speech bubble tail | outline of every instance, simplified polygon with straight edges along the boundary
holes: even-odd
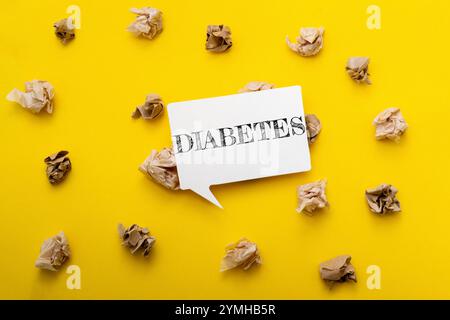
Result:
[[[222,209],[224,208],[222,206],[211,191],[209,187],[207,187],[201,188],[197,187],[195,188],[191,188],[191,190],[201,196],[205,199],[209,201],[218,207]]]

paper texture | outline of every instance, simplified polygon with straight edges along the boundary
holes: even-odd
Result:
[[[145,7],[140,9],[133,8],[129,11],[137,15],[136,19],[133,23],[129,25],[128,30],[137,36],[140,36],[148,39],[152,39],[161,32],[163,27],[162,20],[162,12],[157,9],[149,7]]]
[[[261,263],[261,259],[259,254],[258,249],[256,244],[244,238],[237,242],[226,247],[226,254],[222,260],[220,268],[221,272],[225,271],[239,267],[243,268],[244,270],[248,270],[252,265]]]
[[[383,184],[371,189],[367,189],[365,193],[367,202],[371,211],[378,214],[382,215],[388,213],[401,212],[400,203],[396,197],[398,190],[394,186],[387,184]]]
[[[306,114],[305,117],[307,128],[307,130],[308,140],[310,144],[315,142],[321,130],[321,123],[317,116],[313,114]]]
[[[71,160],[67,157],[68,151],[61,151],[54,154],[44,159],[44,162],[47,164],[46,173],[50,183],[53,184],[58,184],[64,180],[71,169]]]
[[[65,44],[71,40],[75,38],[75,27],[72,22],[72,17],[68,17],[70,18],[60,20],[55,23],[54,24],[55,32],[56,36],[60,39],[63,44]]]
[[[144,104],[140,106],[138,106],[132,114],[133,118],[137,119],[141,117],[146,120],[150,120],[155,118],[159,115],[160,115],[163,110],[164,106],[163,102],[160,96],[156,94],[151,94],[147,95],[146,100]]]
[[[211,191],[210,186],[286,174],[309,171],[311,165],[301,91],[300,86],[294,86],[204,99],[170,103],[167,108],[181,190],[189,189],[220,207],[220,203]]]
[[[172,148],[163,148],[160,152],[153,150],[150,155],[139,168],[139,170],[151,178],[165,187],[172,190],[179,190],[180,186],[175,158]]]
[[[348,255],[342,255],[324,262],[320,264],[320,275],[322,279],[326,281],[330,286],[337,282],[345,282],[350,280],[355,282],[357,281],[354,267],[350,262],[352,257]]]
[[[376,139],[379,140],[387,139],[395,141],[399,141],[400,137],[405,131],[408,127],[406,122],[401,113],[399,108],[388,108],[382,112],[375,118],[373,123],[376,128]]]
[[[35,263],[36,268],[44,269],[52,271],[56,271],[69,259],[71,254],[69,245],[64,233],[65,232],[61,232],[53,237],[46,240],[41,247],[39,256]]]
[[[308,215],[312,215],[317,209],[323,208],[329,205],[325,194],[326,180],[320,180],[315,182],[310,183],[299,186],[297,190],[298,201],[298,205],[297,212],[303,212]]]
[[[223,52],[227,50],[232,47],[231,33],[230,28],[226,26],[222,25],[209,25],[207,28],[206,50],[213,52]]]
[[[320,27],[321,28],[300,28],[300,35],[301,36],[297,37],[295,44],[290,41],[288,35],[286,38],[286,42],[290,49],[304,57],[313,56],[319,53],[323,46],[323,38],[324,28]]]
[[[53,87],[49,82],[38,80],[34,80],[25,83],[25,93],[17,89],[13,89],[7,96],[7,100],[20,104],[23,107],[35,113],[39,113],[43,108],[46,108],[46,112],[50,114],[53,112],[53,105],[54,91]]]
[[[244,88],[243,88],[238,91],[241,93],[248,92],[252,92],[264,90],[273,89],[275,86],[272,84],[264,82],[259,81],[256,81],[248,83]]]
[[[347,63],[346,70],[349,75],[352,79],[358,83],[362,83],[371,84],[371,82],[369,78],[368,68],[369,62],[369,58],[365,57],[352,57],[350,58],[349,58]]]
[[[148,255],[156,240],[155,237],[151,236],[149,230],[145,228],[140,227],[136,224],[131,225],[129,228],[125,228],[122,224],[118,224],[118,230],[119,234],[122,240],[122,245],[123,245],[129,248],[132,254],[136,253],[140,248],[143,252],[144,257]]]

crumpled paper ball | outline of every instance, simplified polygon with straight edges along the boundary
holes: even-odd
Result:
[[[352,57],[350,58],[349,58],[347,63],[346,70],[349,75],[354,81],[358,83],[362,83],[371,84],[371,80],[369,78],[368,68],[369,62],[369,58],[365,57]]]
[[[245,87],[239,90],[239,93],[252,92],[260,91],[265,90],[273,89],[275,86],[272,84],[266,82],[258,81],[252,81],[254,82],[249,82]]]
[[[132,114],[133,118],[137,119],[141,117],[146,120],[150,120],[155,118],[159,115],[160,115],[164,108],[164,104],[160,96],[156,94],[151,94],[147,95],[146,100],[144,104],[140,106],[138,106]]]
[[[136,253],[138,250],[142,250],[144,256],[148,256],[156,240],[155,237],[151,236],[149,230],[141,227],[136,224],[131,225],[129,228],[125,228],[122,224],[118,224],[118,230],[119,234],[122,240],[122,245],[123,245],[129,248],[132,254]]]
[[[351,259],[351,255],[342,255],[324,262],[320,264],[320,274],[322,279],[326,281],[330,286],[337,282],[345,282],[350,280],[355,282],[357,281],[354,266],[350,263]]]
[[[221,272],[236,268],[241,266],[244,270],[248,270],[252,265],[261,263],[261,259],[259,253],[256,243],[254,243],[244,238],[237,242],[226,247],[226,254],[221,263],[220,270]]]
[[[40,80],[34,80],[25,83],[25,93],[17,89],[13,89],[7,96],[7,101],[15,102],[19,104],[24,108],[29,110],[34,113],[39,113],[42,109],[46,108],[47,113],[51,114],[53,110],[54,88],[49,82]]]
[[[317,116],[313,114],[306,114],[305,117],[307,131],[307,135],[309,143],[311,144],[315,142],[317,138],[321,131],[321,123]]]
[[[365,193],[366,199],[370,209],[373,212],[382,215],[387,213],[400,212],[401,210],[399,201],[396,197],[398,190],[394,186],[387,184],[383,184],[371,189],[367,189]]]
[[[300,28],[300,36],[296,38],[297,42],[293,43],[289,40],[289,37],[286,37],[286,42],[290,49],[302,56],[306,57],[311,56],[317,55],[323,47],[323,40],[324,28],[320,27],[321,28]]]
[[[44,161],[47,165],[46,172],[48,179],[51,184],[58,184],[64,180],[71,169],[71,160],[67,157],[68,151],[61,151],[54,154],[44,159]]]
[[[231,31],[229,27],[222,25],[209,25],[207,28],[206,50],[213,52],[223,52],[227,50],[232,47]]]
[[[298,201],[298,205],[297,212],[304,212],[309,215],[311,215],[318,209],[324,208],[329,205],[327,199],[325,192],[326,180],[317,181],[299,186],[297,190]]]
[[[63,264],[69,259],[71,254],[69,245],[64,233],[65,232],[61,232],[55,236],[44,241],[43,245],[41,247],[39,256],[35,263],[36,268],[44,269],[52,271],[56,271],[60,269]]]
[[[70,18],[60,20],[55,23],[54,24],[55,32],[56,36],[60,39],[63,44],[65,44],[71,40],[75,39],[75,27],[73,24],[72,17],[68,17]]]
[[[388,108],[382,112],[375,118],[373,123],[376,128],[376,133],[375,135],[377,140],[390,139],[388,140],[399,141],[401,136],[405,132],[408,126],[399,108]]]
[[[179,190],[180,186],[179,181],[174,153],[172,148],[164,148],[159,152],[154,149],[150,155],[138,169],[158,183],[169,189],[174,190]]]
[[[163,28],[162,17],[162,12],[155,8],[146,7],[139,9],[133,7],[130,11],[137,15],[136,19],[133,23],[129,25],[128,30],[133,33],[137,36],[141,36],[148,39],[152,39],[161,32]]]

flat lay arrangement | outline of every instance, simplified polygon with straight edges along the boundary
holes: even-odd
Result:
[[[381,30],[371,30],[365,26],[366,12],[353,7],[345,19],[348,25],[362,24],[363,31],[345,31],[323,13],[330,9],[311,10],[310,19],[295,19],[294,10],[279,4],[274,12],[261,4],[259,18],[231,18],[232,8],[208,16],[208,10],[182,6],[187,15],[180,14],[175,5],[161,3],[109,4],[105,12],[114,12],[114,23],[100,25],[95,9],[80,3],[81,17],[59,10],[39,17],[39,26],[31,32],[39,37],[28,50],[10,49],[19,58],[9,67],[14,71],[26,55],[39,54],[40,61],[49,46],[52,62],[34,70],[35,58],[2,81],[4,140],[17,138],[17,142],[5,142],[6,157],[0,163],[6,174],[1,191],[7,196],[0,209],[9,215],[5,225],[27,225],[27,251],[17,263],[25,277],[15,296],[22,297],[27,285],[37,278],[32,297],[56,296],[58,281],[73,264],[81,269],[83,288],[78,297],[121,297],[119,290],[93,289],[95,282],[107,287],[107,275],[118,279],[117,284],[155,281],[155,290],[143,294],[144,288],[122,294],[126,297],[169,298],[278,298],[309,297],[306,287],[312,288],[311,298],[383,297],[382,290],[389,290],[387,297],[399,297],[402,288],[388,289],[401,279],[400,260],[405,261],[405,275],[418,274],[413,262],[423,258],[419,237],[430,250],[431,259],[445,266],[445,220],[441,216],[442,201],[424,200],[423,189],[443,183],[449,175],[443,168],[447,140],[426,149],[432,127],[441,136],[445,114],[434,97],[411,84],[411,90],[397,88],[395,77],[410,70],[398,58],[407,39],[399,39],[398,50],[392,37],[386,40],[396,61],[390,60],[374,42],[381,44],[394,16],[388,15]],[[311,171],[214,187],[227,204],[222,211],[183,188],[182,169],[177,170],[177,153],[193,150],[221,149],[250,142],[244,141],[238,114],[236,126],[203,128],[184,136],[180,144],[170,141],[169,118],[171,103],[213,96],[265,94],[291,85],[301,85],[304,113],[301,118],[267,118],[267,126],[255,123],[244,133],[258,141],[279,138],[278,126],[281,121],[292,135],[302,128],[311,156]],[[380,268],[383,289],[372,292],[367,283],[372,265]],[[272,12],[286,22],[264,32],[260,23]],[[416,66],[406,82],[416,81],[425,71]],[[408,291],[411,297],[431,296],[431,292]],[[13,242],[4,242],[7,254],[18,248]],[[446,189],[439,185],[437,199],[443,199]],[[436,213],[424,213],[428,202]],[[398,6],[386,4],[388,14]],[[433,102],[423,106],[426,94]],[[4,38],[20,47],[20,41]],[[251,44],[252,32],[259,33]],[[194,25],[180,30],[192,20]],[[223,129],[229,129],[226,141]],[[69,72],[62,69],[73,64]]]
[[[139,169],[148,175],[155,181],[172,190],[176,190],[178,180],[174,155],[172,150],[168,148],[160,152],[153,150],[151,155]],[[34,80],[26,84],[26,92],[21,92],[16,88],[8,95],[8,99],[18,103],[34,112],[38,112],[46,106],[49,113],[53,110],[54,89],[47,81]],[[148,7],[130,10],[138,15],[135,22],[129,26],[128,31],[151,40],[163,30],[162,13],[159,9]],[[243,265],[244,270],[250,268],[254,262],[261,263],[256,244],[244,240],[236,244],[227,254],[222,263],[221,272]],[[376,139],[385,139],[398,140],[401,134],[406,130],[407,126],[398,108],[391,108],[378,115],[374,122],[377,127]],[[315,210],[328,206],[325,191],[326,181],[322,180],[299,187],[299,205],[298,212],[307,212],[310,216]],[[302,56],[312,56],[318,54],[324,44],[324,28],[301,28],[299,37],[296,44],[291,43],[287,38],[287,43],[290,48]],[[386,187],[384,185],[375,190],[366,191],[367,197],[371,211],[378,213],[399,212],[400,208],[399,202],[395,197],[396,190],[392,187]],[[148,255],[153,244],[155,238],[147,236],[149,230],[133,225],[129,231],[120,224],[119,232],[125,243],[133,247],[132,253],[136,252],[141,246],[145,249],[144,256]],[[224,52],[232,47],[230,28],[223,25],[215,26],[210,24],[207,28],[206,49],[213,52]],[[48,165],[47,174],[52,184],[59,183],[71,169],[71,162],[66,156],[68,152],[62,151],[45,159]],[[165,107],[159,95],[149,94],[144,105],[136,108],[132,115],[133,119],[141,117],[147,120],[151,120],[157,117]],[[346,69],[350,77],[358,83],[371,84],[368,71],[369,59],[362,57],[353,57],[348,60]],[[57,270],[39,262],[45,254],[50,261],[50,265],[61,264],[70,256],[65,253],[61,259],[61,246],[54,246],[50,249],[45,243],[36,266],[56,271]],[[75,38],[74,28],[70,19],[64,19],[54,24],[56,36],[64,43]],[[321,129],[320,120],[313,114],[305,117],[309,140],[314,142]],[[272,89],[273,85],[262,82],[249,82],[241,92],[246,92]],[[345,270],[344,275],[338,277],[335,281],[356,280],[353,267],[350,277],[346,275],[350,272]],[[322,279],[333,280],[333,276],[328,278],[322,275]],[[348,267],[343,264],[344,270]],[[346,260],[350,261],[350,255]]]

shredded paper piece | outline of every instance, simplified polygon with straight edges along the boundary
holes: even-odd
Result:
[[[141,36],[148,39],[152,39],[161,32],[163,27],[162,20],[162,12],[157,9],[149,7],[145,7],[140,9],[133,8],[129,11],[137,15],[136,20],[128,27],[128,31],[132,32],[137,36]]]
[[[231,32],[229,27],[222,25],[209,25],[207,28],[206,50],[213,52],[223,52],[229,49],[232,45]]]
[[[136,119],[140,118],[141,116],[146,120],[150,120],[155,118],[163,111],[164,105],[162,100],[160,96],[156,94],[151,94],[147,95],[146,100],[144,104],[136,108],[134,112],[132,113],[132,117]]]
[[[404,133],[408,126],[399,108],[388,108],[382,112],[375,118],[373,123],[376,127],[376,139],[379,140],[387,139],[397,141],[399,140],[401,135]]]
[[[172,148],[163,148],[160,152],[153,150],[151,154],[138,169],[145,174],[150,177],[155,181],[161,184],[167,188],[173,190],[179,190],[179,181],[174,153]]]
[[[261,260],[258,249],[256,244],[244,238],[237,242],[226,247],[226,254],[221,262],[220,270],[221,272],[236,268],[241,267],[245,270],[249,269],[253,264],[261,264]]]
[[[273,89],[275,86],[272,84],[264,82],[258,81],[254,81],[256,82],[251,82],[249,83],[243,88],[239,90],[239,93],[250,92],[260,91],[264,90]]]
[[[365,57],[353,57],[349,59],[347,63],[346,70],[349,75],[352,79],[358,83],[362,83],[371,84],[369,77],[370,74],[368,72],[369,58]]]
[[[46,112],[50,114],[53,112],[53,107],[54,89],[52,85],[48,82],[39,80],[34,80],[25,83],[25,93],[17,89],[13,89],[7,96],[7,100],[20,104],[23,107],[35,113],[39,113],[43,108],[46,108]]]
[[[55,32],[56,36],[60,39],[63,44],[65,44],[71,40],[75,38],[75,27],[73,24],[72,17],[68,17],[70,18],[60,20],[55,23],[54,24]]]
[[[307,135],[309,143],[314,143],[316,140],[321,131],[321,123],[317,116],[313,114],[306,114],[305,116],[307,131]]]
[[[400,203],[396,197],[398,190],[394,186],[387,184],[381,184],[375,188],[369,189],[365,192],[367,202],[371,211],[378,214],[382,215],[388,213],[401,212]]]
[[[304,57],[313,56],[319,53],[323,46],[323,38],[324,28],[320,27],[321,28],[300,28],[300,36],[297,38],[295,43],[290,42],[289,37],[286,37],[286,42],[290,49]]]
[[[330,286],[337,282],[345,282],[350,280],[355,282],[357,281],[354,267],[350,262],[352,257],[348,255],[342,255],[324,262],[320,264],[320,275],[322,279],[326,281]]]
[[[46,240],[41,247],[39,256],[35,263],[36,268],[44,269],[52,271],[56,271],[69,259],[71,254],[69,245],[64,233],[65,232],[61,232],[53,237]]]
[[[122,224],[118,224],[118,230],[119,234],[122,240],[122,244],[130,249],[130,251],[132,254],[136,253],[139,249],[143,249],[143,255],[147,257],[156,240],[155,237],[151,236],[149,230],[145,228],[140,227],[136,224],[131,225],[129,228],[125,228]]]
[[[58,184],[64,180],[71,169],[71,160],[67,157],[68,151],[61,151],[54,154],[44,159],[44,160],[47,165],[46,173],[50,183],[53,184]]]
[[[314,211],[328,206],[328,202],[325,194],[326,180],[320,180],[318,181],[299,186],[297,191],[298,201],[298,205],[297,212],[304,212],[309,215],[312,215]]]

